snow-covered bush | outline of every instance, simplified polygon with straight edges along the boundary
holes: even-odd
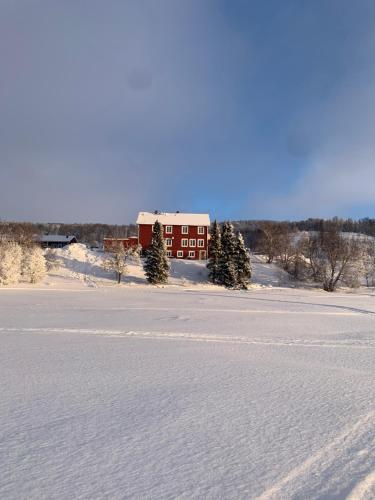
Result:
[[[60,267],[61,263],[61,258],[60,260],[58,256],[55,249],[51,248],[47,249],[44,255],[46,261],[46,265],[47,271],[48,272],[55,270]]]
[[[23,253],[22,272],[23,276],[27,278],[30,283],[36,283],[40,281],[45,277],[46,271],[46,262],[43,251],[39,246],[26,246]]]
[[[22,254],[22,250],[20,245],[14,242],[5,242],[0,245],[0,284],[6,285],[15,283],[19,282],[21,274]]]

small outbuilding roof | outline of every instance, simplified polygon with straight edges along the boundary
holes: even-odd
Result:
[[[163,225],[176,225],[199,226],[210,226],[210,219],[209,214],[200,214],[182,213],[178,212],[174,213],[167,213],[159,212],[155,213],[151,212],[140,212],[137,219],[136,224],[144,224],[148,225],[153,224],[158,221]]]
[[[73,235],[53,235],[49,234],[47,235],[43,235],[39,237],[38,236],[38,241],[42,242],[43,243],[49,243],[53,242],[60,243],[69,243],[76,239],[77,238]]]

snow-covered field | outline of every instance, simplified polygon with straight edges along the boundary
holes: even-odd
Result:
[[[82,269],[77,262],[75,272],[69,266],[37,287],[0,288],[0,499],[121,499],[125,498],[150,499],[186,498],[203,499],[316,499],[374,499],[375,493],[375,296],[368,292],[328,294],[320,291],[277,287],[281,277],[260,261],[253,264],[258,285],[246,292],[230,291],[204,285],[204,265],[191,264],[189,280],[175,275],[173,286],[158,289],[145,285],[141,275],[129,285],[117,287],[88,268],[84,274],[95,278],[80,279]],[[194,285],[199,275],[203,284]]]

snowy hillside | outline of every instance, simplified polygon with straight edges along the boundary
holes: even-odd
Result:
[[[46,279],[45,283],[51,286],[60,286],[64,283],[69,284],[76,282],[92,287],[110,286],[115,284],[114,275],[104,270],[102,264],[105,256],[102,252],[90,250],[84,244],[73,244],[62,249],[57,249],[55,253],[60,262],[60,267],[52,272]],[[214,288],[208,281],[206,261],[195,261],[171,259],[171,268],[170,277],[168,282],[170,286],[200,286]],[[258,256],[253,256],[252,261],[253,270],[252,287],[267,286],[286,286],[290,284],[287,274],[276,266],[267,264]],[[136,259],[129,259],[126,274],[123,280],[123,285],[147,285],[141,262]]]
[[[77,280],[89,286],[106,286],[115,284],[115,276],[103,269],[103,262],[105,255],[103,252],[90,250],[84,244],[74,244],[55,251],[58,258],[61,264],[59,268],[52,273],[49,278],[48,283],[61,282],[61,279],[70,280]],[[172,259],[171,262],[171,270],[169,284],[173,285],[202,284],[208,284],[207,277],[206,263],[204,262],[181,260]],[[129,285],[145,285],[147,282],[143,270],[142,264],[138,259],[130,258],[127,262],[127,270],[122,284]]]

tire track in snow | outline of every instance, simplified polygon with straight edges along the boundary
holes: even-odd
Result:
[[[374,466],[375,444],[375,411],[371,411],[345,430],[324,447],[293,469],[285,476],[261,494],[256,500],[273,500],[283,498],[291,498],[300,499],[347,498],[351,500],[363,500],[375,497],[375,475]]]
[[[275,346],[288,347],[329,348],[371,349],[375,349],[375,340],[365,339],[366,340],[347,339],[331,341],[282,338],[258,338],[204,334],[198,334],[183,332],[138,331],[131,330],[89,329],[66,328],[50,327],[45,328],[31,327],[26,328],[8,327],[0,327],[0,332],[25,334],[29,333],[46,334],[76,334],[93,335],[117,338],[134,338],[154,340],[162,340],[204,342],[231,344]]]
[[[284,315],[289,314],[294,315],[306,315],[339,316],[357,316],[364,313],[361,311],[314,311],[298,310],[294,311],[281,309],[277,310],[257,309],[239,309],[217,308],[207,308],[201,309],[194,307],[133,307],[120,307],[106,308],[106,311],[150,311],[173,312],[177,311],[190,312],[213,313],[255,314],[277,314]],[[86,308],[76,308],[77,310],[86,311],[93,311],[98,309]]]
[[[347,498],[347,500],[369,500],[375,498],[375,470],[369,474],[362,479],[355,487]]]

